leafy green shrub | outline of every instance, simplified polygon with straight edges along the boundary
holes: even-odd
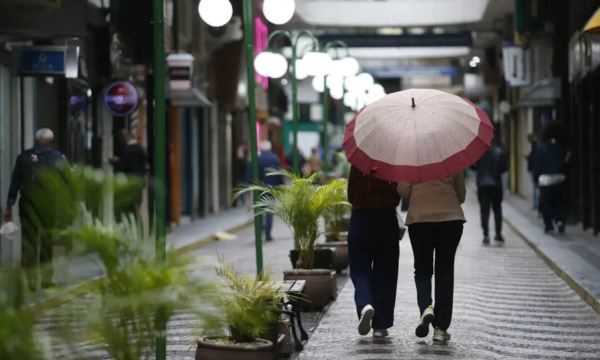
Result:
[[[230,329],[230,340],[235,343],[247,343],[252,342],[259,338],[265,338],[270,339],[281,314],[283,295],[266,276],[259,277],[247,276],[242,276],[236,273],[230,265],[221,264],[217,270],[217,274],[225,281],[226,289],[220,301],[225,324]]]

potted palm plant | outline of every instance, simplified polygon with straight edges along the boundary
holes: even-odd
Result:
[[[88,169],[68,168],[59,173],[50,171],[44,175],[53,190],[48,195],[41,193],[33,199],[35,208],[46,213],[56,210],[57,203],[48,200],[50,196],[59,203],[70,208],[70,212],[61,225],[70,219],[71,225],[67,228],[53,227],[54,236],[62,243],[74,245],[72,256],[95,254],[105,274],[89,284],[86,302],[87,311],[85,316],[77,321],[77,326],[67,323],[62,324],[62,332],[71,344],[71,349],[76,358],[82,342],[94,344],[103,348],[113,359],[120,360],[145,359],[151,356],[156,338],[163,335],[168,320],[178,310],[198,315],[198,321],[209,319],[209,308],[204,305],[213,299],[214,289],[198,279],[192,280],[189,274],[188,259],[167,251],[166,260],[156,258],[154,243],[156,237],[150,223],[132,214],[117,216],[118,210],[115,199],[116,189],[137,188],[137,182],[130,183],[128,177],[117,180],[109,173],[101,174]],[[94,195],[92,189],[101,192],[101,196]],[[123,208],[128,208],[129,204],[121,202]]]
[[[349,264],[347,235],[348,226],[347,215],[351,206],[347,201],[347,180],[338,178],[337,183],[332,192],[333,201],[339,203],[326,210],[323,216],[325,223],[325,235],[326,243],[321,243],[317,244],[317,248],[328,248],[333,250],[334,254],[334,269],[339,272],[346,268]]]
[[[269,212],[277,216],[292,229],[295,243],[295,249],[291,251],[292,266],[296,269],[284,272],[284,279],[289,280],[306,280],[304,292],[307,301],[314,307],[322,307],[336,297],[336,291],[335,272],[328,269],[315,269],[315,245],[319,232],[318,219],[328,210],[335,206],[343,204],[336,195],[341,189],[346,187],[345,181],[338,179],[322,185],[316,184],[318,173],[306,178],[285,171],[277,173],[286,177],[289,181],[285,185],[274,187],[259,185],[252,185],[241,190],[238,194],[253,191],[259,193],[259,199],[255,205],[259,209],[258,214]],[[333,257],[331,249],[323,249],[329,254],[332,263]]]
[[[221,328],[227,331],[222,335],[201,337],[198,341],[196,355],[196,360],[269,360],[274,359],[277,353],[276,349],[278,324],[281,314],[283,295],[267,277],[239,276],[230,265],[222,264],[217,270],[218,275],[225,283],[225,292],[218,301],[223,315]]]

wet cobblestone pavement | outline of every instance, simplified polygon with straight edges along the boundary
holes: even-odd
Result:
[[[493,359],[583,359],[587,360],[600,359],[600,316],[587,305],[509,228],[505,227],[506,245],[493,244],[486,247],[482,245],[477,205],[471,194],[469,202],[465,207],[468,222],[457,254],[454,315],[451,327],[452,340],[446,345],[433,345],[430,337],[422,340],[414,336],[418,315],[413,278],[411,247],[406,237],[402,242],[395,326],[390,331],[390,337],[384,340],[374,340],[370,336],[362,337],[357,334],[352,283],[347,285],[314,334],[305,350],[300,356],[299,360],[331,360],[466,359],[482,360]]]

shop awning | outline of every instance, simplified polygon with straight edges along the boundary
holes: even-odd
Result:
[[[592,16],[588,21],[585,26],[584,29],[585,32],[600,32],[600,7]]]
[[[518,105],[520,107],[531,107],[554,106],[556,99],[560,98],[561,94],[561,81],[557,78],[553,78],[551,79],[546,79],[539,81],[532,85],[527,87],[524,87]]]
[[[184,107],[208,107],[212,105],[212,103],[199,89],[194,88],[187,90],[168,90],[167,97],[170,101],[173,106]]]

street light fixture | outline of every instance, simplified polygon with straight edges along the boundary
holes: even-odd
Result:
[[[277,25],[281,25],[286,23],[291,20],[295,12],[295,0],[264,0],[263,5],[263,13],[266,19],[273,24]]]
[[[229,0],[201,0],[198,6],[198,11],[201,18],[205,22],[210,26],[215,27],[221,27],[228,23],[231,19],[233,14],[233,10],[232,5]]]

